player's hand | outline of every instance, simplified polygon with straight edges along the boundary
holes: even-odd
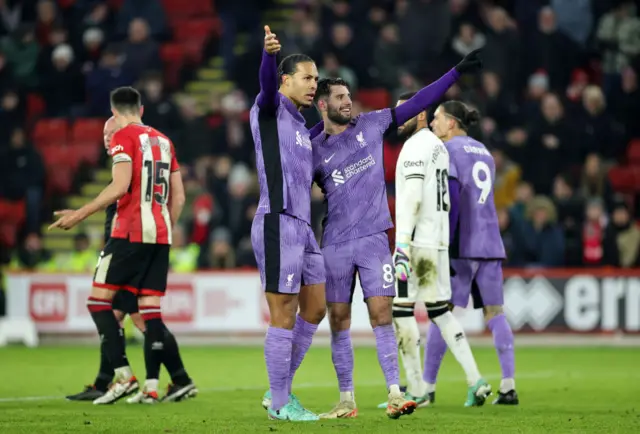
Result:
[[[84,219],[80,212],[76,210],[67,210],[54,211],[54,215],[61,216],[59,219],[48,227],[48,230],[59,228],[64,230],[68,230],[74,227]]]
[[[476,49],[470,53],[465,56],[460,63],[455,66],[455,68],[459,74],[472,73],[479,71],[483,68],[483,64],[482,60],[479,55],[483,49]]]
[[[276,39],[276,34],[272,33],[269,26],[265,24],[264,28],[265,32],[264,43],[264,48],[267,53],[271,55],[277,54],[281,48],[280,42]]]
[[[395,269],[396,274],[396,278],[401,281],[406,282],[408,279],[411,273],[409,246],[408,244],[401,243],[397,243],[393,258]]]

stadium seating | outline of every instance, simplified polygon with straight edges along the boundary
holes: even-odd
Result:
[[[630,142],[628,146],[627,152],[628,164],[636,166],[640,166],[640,139],[635,139]]]
[[[365,90],[363,89],[358,92],[357,96],[357,100],[366,108],[376,110],[386,108],[391,106],[391,95],[387,90],[383,89],[371,89]]]
[[[26,214],[26,210],[24,201],[15,201],[1,200],[0,198],[0,244],[11,247],[15,246],[17,238],[17,229],[24,221]]]

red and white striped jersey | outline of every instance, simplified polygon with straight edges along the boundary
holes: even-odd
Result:
[[[109,152],[113,159],[113,164],[128,162],[132,163],[132,177],[129,191],[117,202],[117,210],[111,235],[115,238],[129,239],[129,241],[153,244],[172,244],[172,236],[170,214],[167,206],[170,192],[170,173],[178,171],[179,167],[172,142],[165,135],[153,128],[142,124],[130,124],[115,133],[111,142]]]

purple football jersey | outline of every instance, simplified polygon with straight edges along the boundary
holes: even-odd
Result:
[[[255,147],[257,169],[260,193],[257,215],[283,212],[310,224],[310,195],[312,183],[312,152],[309,132],[305,125],[305,119],[292,102],[282,94],[278,93],[279,100],[275,115],[259,108],[257,102],[250,110],[250,124]]]
[[[323,190],[328,208],[324,226],[322,245],[325,246],[359,238],[385,231],[393,226],[387,199],[383,162],[383,137],[388,128],[395,123],[394,109],[385,109],[360,115],[353,119],[345,131],[333,136],[322,133],[313,139],[313,160],[314,180]]]
[[[450,169],[449,176],[457,179],[461,186],[459,209],[459,220],[450,249],[452,258],[492,259],[505,259],[505,252],[500,233],[494,200],[493,187],[495,180],[495,164],[492,156],[483,144],[467,136],[457,136],[445,143],[450,157]]]

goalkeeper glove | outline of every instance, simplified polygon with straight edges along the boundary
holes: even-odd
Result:
[[[470,53],[465,56],[455,67],[456,71],[460,74],[471,73],[477,72],[483,68],[483,64],[482,59],[478,56],[483,49],[476,49]]]
[[[394,263],[396,275],[397,279],[401,281],[406,282],[409,277],[411,272],[410,259],[410,251],[408,243],[396,243],[396,248],[394,254]]]

